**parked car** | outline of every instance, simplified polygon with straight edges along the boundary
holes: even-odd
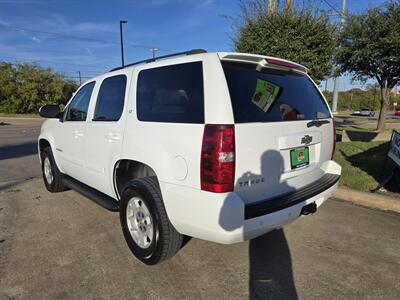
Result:
[[[363,108],[359,110],[354,110],[352,114],[352,115],[361,116],[366,116],[373,117],[375,115],[375,111],[369,108]]]
[[[333,159],[335,147],[335,125],[327,102],[303,66],[283,59],[240,53],[207,53],[203,50],[192,50],[140,62],[114,69],[83,84],[62,111],[55,105],[46,105],[39,110],[42,117],[50,118],[43,123],[38,141],[44,183],[49,192],[61,192],[70,187],[111,211],[119,211],[120,221],[125,239],[133,254],[145,264],[155,264],[175,255],[189,236],[220,243],[230,244],[257,237],[306,215],[315,213],[320,205],[330,197],[337,187],[342,168]]]
[[[400,114],[400,107],[396,107],[395,110],[394,114],[397,116],[399,116]]]

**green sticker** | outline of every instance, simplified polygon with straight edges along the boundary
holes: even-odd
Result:
[[[252,102],[265,112],[267,112],[275,100],[280,90],[280,87],[276,85],[261,79],[257,79],[256,90],[252,98]]]
[[[291,165],[292,169],[298,168],[309,164],[309,151],[308,147],[303,147],[301,148],[293,149],[290,151]]]

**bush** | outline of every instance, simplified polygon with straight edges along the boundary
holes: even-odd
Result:
[[[43,105],[48,104],[52,104],[65,105],[68,101],[78,86],[74,82],[67,80],[61,75],[54,72],[50,69],[44,69],[35,64],[14,64],[2,62],[0,64],[0,112],[7,113],[37,113],[39,108]]]

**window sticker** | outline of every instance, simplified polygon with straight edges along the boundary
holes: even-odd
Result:
[[[257,79],[256,89],[254,94],[252,98],[252,102],[265,112],[267,112],[272,105],[276,99],[279,92],[281,88],[277,85],[271,83],[261,79]]]

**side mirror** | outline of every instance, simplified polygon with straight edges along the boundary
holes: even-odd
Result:
[[[61,114],[61,111],[58,105],[50,104],[49,105],[45,105],[41,107],[40,106],[39,112],[40,116],[46,118],[60,118]]]

